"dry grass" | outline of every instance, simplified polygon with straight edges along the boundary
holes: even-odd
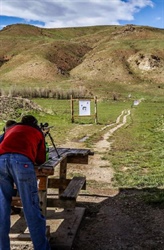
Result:
[[[163,45],[164,33],[163,29],[157,29],[149,27],[135,26],[105,26],[76,28],[54,29],[43,29],[28,25],[11,25],[0,31],[0,40],[1,44],[0,51],[0,58],[1,64],[0,71],[1,83],[4,89],[14,85],[16,88],[26,84],[29,86],[40,87],[49,86],[53,88],[69,89],[84,86],[85,89],[92,94],[107,97],[110,92],[114,91],[118,92],[118,88],[123,89],[119,92],[138,91],[147,91],[153,86],[163,89],[164,67],[164,49]]]

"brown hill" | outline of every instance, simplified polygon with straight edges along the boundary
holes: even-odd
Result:
[[[1,43],[0,50],[0,77],[2,83],[12,84],[25,83],[40,84],[44,83],[63,84],[63,81],[69,84],[73,82],[77,85],[84,84],[88,89],[93,87],[93,82],[97,84],[97,88],[101,87],[102,82],[107,85],[116,84],[132,85],[144,82],[157,85],[162,87],[164,76],[164,30],[150,27],[129,25],[125,26],[101,26],[77,28],[45,29],[28,25],[18,24],[8,26],[0,31],[0,39]]]

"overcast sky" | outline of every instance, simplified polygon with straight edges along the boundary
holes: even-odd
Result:
[[[49,28],[72,27],[92,26],[99,25],[125,25],[127,24],[144,25],[160,28],[164,28],[164,0],[0,0],[0,30],[7,25],[18,23],[22,23],[35,25],[40,27]]]

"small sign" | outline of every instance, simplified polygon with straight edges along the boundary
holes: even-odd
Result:
[[[79,116],[89,116],[90,114],[90,100],[80,100],[79,103]]]
[[[139,105],[139,101],[137,100],[136,99],[133,103],[134,107],[135,106]]]

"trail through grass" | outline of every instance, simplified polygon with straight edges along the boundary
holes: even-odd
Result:
[[[125,187],[164,187],[164,151],[163,147],[164,137],[164,102],[152,102],[142,101],[140,105],[135,108],[131,109],[131,117],[126,125],[115,133],[114,138],[114,142],[112,145],[112,149],[107,155],[108,160],[112,162],[112,165],[115,170],[114,183],[116,186]]]

